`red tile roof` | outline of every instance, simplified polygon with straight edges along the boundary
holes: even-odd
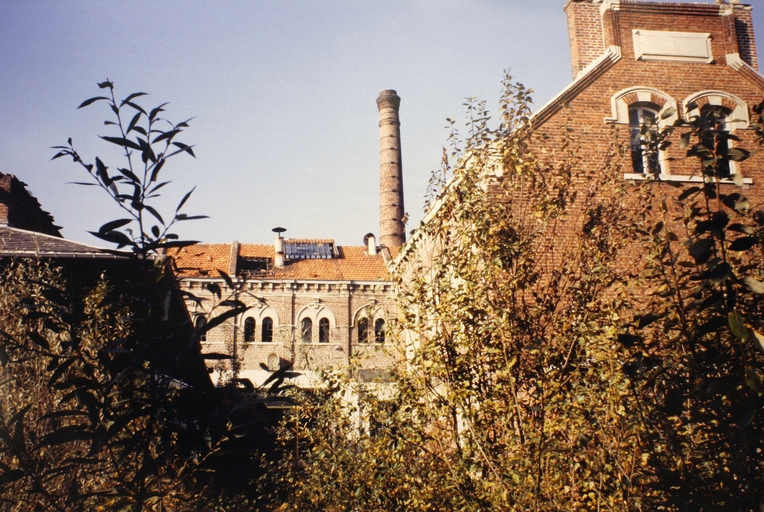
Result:
[[[283,268],[273,267],[272,274],[258,279],[283,279],[352,281],[384,281],[391,280],[381,252],[371,257],[367,254],[365,246],[337,246],[339,256],[329,259],[288,260]],[[199,244],[182,249],[174,254],[181,277],[218,277],[217,269],[228,273],[231,250],[231,244]],[[274,246],[261,244],[239,244],[239,256],[246,258],[274,258]]]

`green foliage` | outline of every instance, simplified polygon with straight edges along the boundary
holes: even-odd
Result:
[[[85,164],[70,142],[53,157],[72,156],[130,217],[105,223],[94,235],[131,251],[113,251],[117,259],[63,262],[61,269],[35,261],[4,261],[0,285],[0,365],[0,507],[4,510],[198,510],[212,507],[222,510],[254,508],[259,497],[252,483],[262,472],[262,457],[273,457],[273,439],[267,428],[277,422],[281,412],[266,409],[280,393],[286,370],[275,374],[269,390],[259,390],[233,382],[222,388],[213,388],[200,350],[199,337],[215,325],[248,309],[237,300],[221,301],[228,310],[199,328],[193,327],[166,252],[195,242],[179,240],[170,230],[175,223],[200,217],[180,213],[191,193],[185,194],[168,224],[149,203],[168,182],[158,180],[167,159],[180,153],[194,154],[192,148],[176,140],[187,122],[160,129],[163,104],[147,112],[134,101],[144,93],[135,93],[117,103],[111,82],[98,84],[111,94],[84,101],[81,107],[106,101],[117,119],[105,123],[118,128],[120,137],[103,136],[104,141],[124,148],[126,165],[115,176],[97,156],[94,164]],[[130,123],[122,122],[125,110],[132,111]]]
[[[649,491],[651,506],[663,505],[666,510],[758,510],[762,499],[762,422],[759,415],[764,361],[758,340],[763,339],[761,271],[764,212],[754,210],[735,184],[743,184],[740,171],[730,177],[731,162],[742,162],[751,155],[746,149],[730,145],[742,139],[725,131],[717,112],[711,109],[688,121],[679,120],[656,136],[666,138],[674,131],[683,131],[679,138],[689,157],[697,160],[697,172],[704,182],[678,190],[666,182],[646,185],[642,202],[659,206],[641,218],[645,228],[638,231],[638,243],[649,249],[641,276],[633,284],[634,289],[651,291],[633,300],[634,320],[625,326],[621,340],[627,360],[624,369],[629,376],[634,409],[645,425],[641,450],[646,461],[644,485]]]
[[[76,151],[70,137],[66,146],[53,146],[59,150],[52,159],[68,156],[85,168],[93,180],[77,184],[90,186],[98,185],[111,196],[128,217],[108,222],[91,234],[102,240],[115,244],[118,248],[129,247],[135,254],[143,257],[167,249],[193,245],[194,241],[179,241],[177,235],[170,230],[178,222],[207,218],[203,215],[190,215],[180,212],[194,190],[192,189],[182,198],[168,223],[149,201],[160,196],[158,191],[170,182],[160,180],[160,173],[169,159],[184,152],[194,157],[193,147],[175,139],[188,126],[189,120],[174,124],[160,116],[167,102],[147,111],[134,100],[147,94],[142,92],[132,93],[118,103],[114,94],[114,84],[108,80],[98,84],[99,88],[108,90],[109,96],[96,96],[85,101],[77,108],[82,108],[98,102],[107,102],[115,120],[106,120],[105,125],[115,127],[118,136],[99,136],[103,140],[120,147],[124,152],[126,166],[117,168],[117,173],[109,173],[109,168],[97,155],[93,163],[86,163]]]
[[[657,174],[636,188],[623,181],[624,148],[616,136],[601,168],[587,172],[577,156],[576,140],[586,145],[588,136],[568,130],[551,166],[534,156],[534,134],[529,123],[528,90],[506,79],[499,129],[490,130],[484,104],[468,101],[468,135],[464,150],[456,143],[429,185],[430,211],[396,265],[400,319],[394,332],[405,359],[390,385],[361,385],[346,377],[332,380],[316,400],[303,405],[280,434],[289,456],[274,470],[291,510],[759,510],[762,498],[763,459],[760,402],[764,387],[764,350],[762,250],[764,212],[755,211],[736,185],[743,176],[729,175],[730,161],[743,162],[750,152],[727,143],[742,141],[726,132],[713,111],[663,129],[655,124],[642,129],[643,152],[666,150],[677,136],[704,181],[696,186],[662,182]]]

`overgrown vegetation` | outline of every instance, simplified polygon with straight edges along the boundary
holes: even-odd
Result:
[[[77,153],[71,140],[53,158],[68,156],[85,168],[95,184],[107,192],[128,216],[104,224],[94,235],[128,250],[112,261],[46,263],[38,261],[6,262],[0,284],[2,301],[0,343],[2,370],[0,381],[0,501],[4,510],[198,510],[219,499],[219,509],[250,507],[256,497],[247,484],[259,474],[262,458],[273,444],[264,428],[278,419],[264,409],[264,394],[232,385],[216,389],[211,385],[200,350],[199,335],[247,309],[237,301],[227,301],[227,310],[197,329],[192,325],[165,251],[195,243],[181,240],[170,230],[175,223],[196,218],[180,212],[191,193],[184,196],[168,223],[151,203],[163,186],[167,159],[184,152],[193,155],[192,148],[176,140],[188,123],[171,124],[160,117],[164,104],[147,112],[135,100],[145,93],[132,94],[118,103],[109,80],[98,85],[110,94],[89,99],[79,107],[105,101],[115,117],[104,124],[117,128],[117,136],[100,137],[124,150],[125,166],[112,173],[98,156],[92,165]]]
[[[235,381],[215,390],[207,379],[198,344],[200,334],[244,310],[244,305],[211,289],[220,304],[232,308],[194,329],[162,251],[188,244],[170,233],[174,223],[192,218],[181,213],[187,194],[168,223],[148,203],[165,183],[158,178],[167,158],[193,149],[175,141],[185,122],[157,132],[163,105],[148,112],[135,103],[141,92],[117,103],[110,81],[99,85],[112,93],[82,103],[108,102],[120,136],[102,138],[124,149],[128,165],[113,175],[98,157],[92,166],[81,159],[70,140],[54,158],[70,155],[129,215],[103,225],[94,235],[129,249],[130,257],[94,271],[30,261],[7,263],[0,279],[0,391],[0,502],[9,510],[487,510],[549,511],[564,510],[760,510],[764,485],[761,404],[764,382],[764,322],[762,318],[764,213],[741,194],[741,175],[729,171],[751,155],[712,109],[666,128],[647,126],[641,132],[643,151],[649,154],[677,143],[696,164],[701,183],[676,185],[651,175],[640,186],[624,183],[622,166],[630,163],[617,130],[599,168],[578,159],[585,136],[567,130],[553,163],[538,159],[529,110],[530,92],[507,77],[498,127],[492,130],[485,104],[469,100],[466,141],[452,129],[452,149],[429,185],[428,216],[395,264],[399,316],[388,334],[401,348],[400,366],[391,370],[392,382],[361,385],[351,380],[351,372],[327,376],[326,387],[306,396],[284,417],[276,437],[270,427],[281,417],[264,406],[279,391],[285,373],[275,373],[269,392],[241,388]],[[754,127],[759,141],[764,141],[763,102]],[[129,109],[131,122],[122,124],[123,109]],[[222,273],[230,290],[237,284]],[[647,248],[635,259],[634,247]]]
[[[677,135],[689,158],[696,158],[705,183],[677,191],[657,176],[638,187],[623,182],[623,146],[615,132],[611,148],[598,170],[579,161],[574,140],[586,140],[571,132],[564,138],[563,157],[550,166],[534,158],[534,135],[529,122],[529,90],[506,79],[499,129],[488,129],[488,115],[482,103],[468,102],[468,137],[462,150],[453,145],[453,171],[447,166],[432,179],[431,213],[407,246],[396,270],[400,319],[395,334],[406,357],[391,386],[375,392],[350,382],[336,382],[321,400],[299,409],[299,452],[293,450],[278,470],[293,510],[757,510],[762,496],[761,420],[757,414],[762,387],[761,238],[764,213],[754,211],[725,174],[730,161],[743,161],[749,154],[741,148],[729,149],[723,141],[735,140],[717,121],[700,118],[661,130],[643,129],[644,151],[666,148]],[[629,247],[652,247],[639,275],[631,275],[623,262]],[[283,442],[295,445],[294,429],[282,431]]]

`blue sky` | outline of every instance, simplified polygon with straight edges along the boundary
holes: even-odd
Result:
[[[103,104],[75,110],[83,100],[101,93],[95,84],[109,77],[121,98],[140,90],[151,94],[140,104],[149,108],[169,100],[166,117],[175,122],[196,116],[181,141],[195,145],[196,159],[178,157],[162,171],[171,180],[159,209],[170,212],[188,189],[197,187],[185,211],[212,217],[182,226],[180,236],[211,242],[271,243],[273,226],[287,227],[287,237],[334,238],[341,245],[360,245],[365,232],[378,233],[378,118],[375,101],[380,89],[395,88],[400,96],[405,199],[412,229],[420,219],[427,179],[439,166],[447,116],[462,118],[464,97],[477,96],[495,108],[504,68],[535,92],[535,105],[540,107],[571,81],[567,31],[562,0],[254,1],[74,1],[0,0],[0,171],[16,174],[54,217],[68,239],[99,244],[87,231],[122,215],[97,189],[66,184],[87,178],[84,170],[64,159],[52,161],[50,146],[63,144],[69,136],[85,159],[99,156],[113,169],[122,163],[98,136],[111,134],[102,121],[110,115]],[[754,6],[758,40],[764,42],[764,6]]]

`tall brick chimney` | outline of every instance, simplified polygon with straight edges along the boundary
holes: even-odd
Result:
[[[400,99],[395,90],[386,89],[381,91],[376,101],[380,116],[379,124],[380,130],[380,244],[389,248],[399,248],[405,241],[404,207],[399,113]]]
[[[601,0],[568,0],[564,7],[567,19],[573,79],[577,78],[583,69],[605,52],[602,18],[600,9]]]

